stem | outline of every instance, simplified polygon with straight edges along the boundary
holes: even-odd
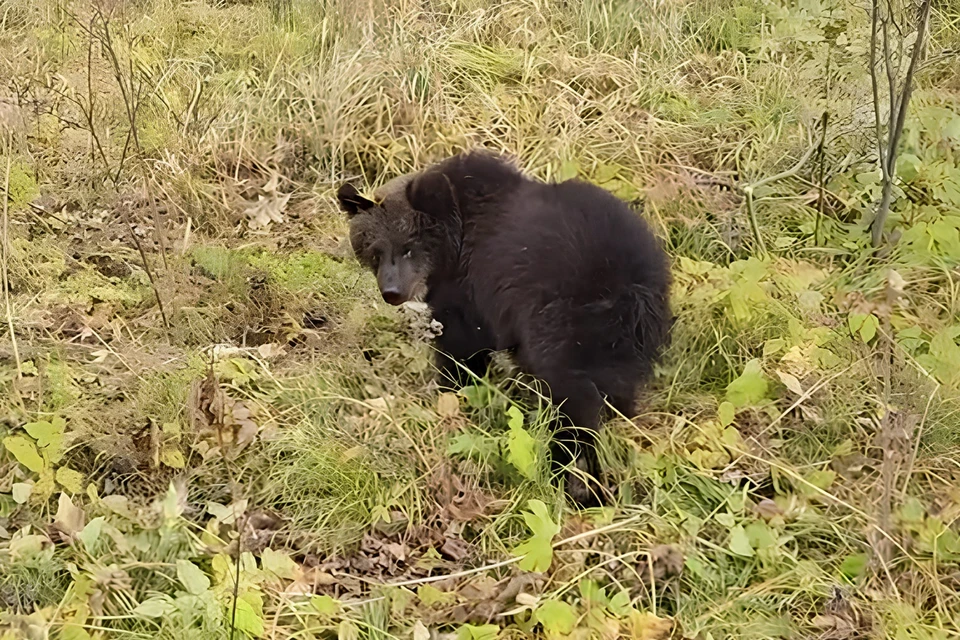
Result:
[[[931,0],[923,0],[922,4],[916,40],[895,115],[891,114],[891,128],[887,144],[886,163],[881,162],[881,167],[884,174],[884,190],[879,208],[872,224],[872,243],[875,248],[880,245],[886,220],[889,214],[893,176],[896,167],[897,149],[904,125],[909,104],[913,89],[914,78],[924,47],[928,21],[931,7]]]
[[[9,183],[11,171],[13,146],[12,141],[12,132],[8,132],[6,143],[6,164],[4,178],[4,185],[2,211],[2,247],[3,251],[2,268],[2,278],[0,278],[0,284],[3,288],[6,312],[6,317],[12,345],[17,371],[17,376],[22,378],[22,366],[13,322],[9,288],[8,266],[10,251],[8,219],[9,209]]]

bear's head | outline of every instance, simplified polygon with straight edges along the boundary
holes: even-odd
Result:
[[[411,206],[408,191],[414,180],[414,175],[405,175],[388,182],[375,192],[373,201],[361,196],[353,185],[346,183],[339,188],[337,195],[341,207],[350,220],[350,240],[355,255],[361,264],[376,274],[379,289],[384,301],[392,305],[399,305],[405,302],[422,299],[426,293],[426,283],[431,271],[433,257],[430,222],[424,215]]]

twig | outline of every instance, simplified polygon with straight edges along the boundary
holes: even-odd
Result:
[[[889,336],[889,313],[885,313],[883,320],[884,326],[881,338],[883,346],[881,355],[882,359],[882,381],[883,413],[880,420],[882,461],[881,466],[882,490],[879,527],[888,534],[892,535],[891,517],[892,507],[892,495],[894,488],[894,475],[895,467],[898,457],[890,412],[890,383],[892,352]],[[886,564],[890,561],[892,549],[888,537],[879,541],[878,554]]]
[[[141,243],[137,237],[133,226],[130,220],[128,211],[124,209],[123,216],[131,238],[139,252],[146,273],[153,289],[164,326],[169,338],[170,327],[161,298],[158,285],[154,277],[144,250]]]
[[[0,278],[0,284],[3,288],[7,323],[12,345],[18,377],[22,377],[22,366],[14,327],[9,288],[8,265],[10,257],[9,226],[8,222],[9,214],[10,177],[12,165],[13,139],[12,131],[7,133],[5,146],[6,164],[4,178],[4,185],[2,211],[2,247],[3,251],[2,268],[2,278]]]
[[[931,4],[931,0],[922,0],[916,40],[900,95],[896,93],[894,70],[889,48],[887,24],[890,18],[883,18],[884,54],[884,62],[888,76],[890,96],[889,101],[890,108],[888,136],[885,150],[882,142],[879,112],[879,99],[876,74],[876,50],[877,24],[879,20],[879,0],[873,0],[871,17],[873,28],[871,39],[871,76],[873,84],[875,124],[877,135],[883,186],[881,200],[871,226],[871,239],[873,247],[878,247],[882,240],[884,227],[890,210],[898,147],[914,85],[914,78],[924,47]]]
[[[793,167],[774,175],[740,187],[745,199],[751,228],[761,254],[765,255],[767,250],[761,234],[754,204],[754,191],[758,188],[796,175],[817,149],[819,145],[811,145],[800,159]]]

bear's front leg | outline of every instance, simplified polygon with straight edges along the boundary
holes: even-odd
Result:
[[[473,306],[465,297],[454,292],[450,292],[445,295],[433,295],[429,302],[434,317],[443,327],[441,335],[436,338],[435,345],[437,349],[436,362],[442,387],[456,389],[473,383],[473,376],[482,377],[486,375],[492,356],[494,342],[492,334],[486,327],[479,314]]]

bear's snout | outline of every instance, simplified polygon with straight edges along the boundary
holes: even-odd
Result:
[[[404,297],[398,289],[392,288],[387,289],[382,289],[381,294],[384,301],[393,306],[398,306],[405,302]]]

